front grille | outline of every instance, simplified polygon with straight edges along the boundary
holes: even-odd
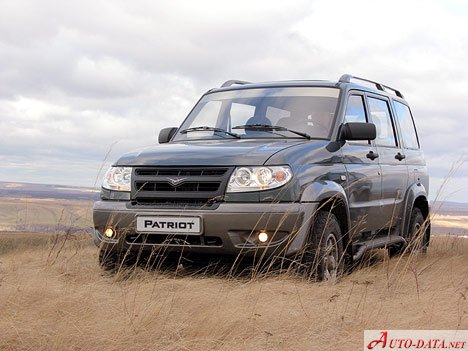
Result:
[[[214,192],[218,190],[221,182],[188,182],[177,185],[170,184],[169,182],[163,182],[159,181],[157,182],[149,181],[144,182],[136,182],[136,187],[140,193],[141,191],[164,192]]]
[[[133,206],[145,206],[178,208],[187,207],[212,208],[213,203],[218,203],[222,201],[228,180],[232,172],[232,168],[224,167],[139,167],[134,169],[132,180],[132,191],[131,198]]]
[[[226,173],[227,169],[223,168],[219,169],[140,169],[135,170],[135,175],[140,176],[156,176],[154,177],[161,176],[221,176]]]
[[[152,208],[185,208],[208,209],[213,209],[218,207],[220,201],[216,199],[210,200],[212,199],[157,199],[145,198],[142,198],[132,201],[133,206]]]

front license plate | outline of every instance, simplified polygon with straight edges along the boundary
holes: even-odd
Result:
[[[171,233],[194,234],[201,234],[201,217],[176,217],[154,216],[138,216],[137,219],[137,232],[143,232],[162,233],[166,234]]]

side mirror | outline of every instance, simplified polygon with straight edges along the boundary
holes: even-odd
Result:
[[[159,144],[168,143],[172,138],[176,132],[178,128],[174,127],[169,127],[171,128],[165,128],[160,131],[158,140]]]
[[[375,124],[371,123],[355,122],[350,122],[342,125],[340,132],[340,140],[372,140],[376,139],[376,128]]]

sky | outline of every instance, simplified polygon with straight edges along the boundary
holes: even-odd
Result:
[[[336,1],[331,0],[247,1],[156,1],[82,0],[78,1],[32,0],[0,0],[0,181],[11,181],[86,186],[100,186],[103,170],[123,153],[140,147],[154,145],[160,128],[179,125],[203,92],[230,79],[265,81],[295,79],[314,79],[337,80],[344,73],[370,78],[400,89],[412,107],[431,177],[430,199],[468,203],[468,0],[395,0],[387,2],[372,0]]]

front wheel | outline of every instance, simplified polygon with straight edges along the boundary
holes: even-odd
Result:
[[[324,211],[319,211],[311,228],[304,251],[302,258],[301,272],[305,277],[319,280],[330,281],[334,281],[342,275],[344,270],[344,261],[342,235],[338,220],[334,214]]]
[[[119,266],[121,262],[119,253],[107,250],[100,249],[99,252],[99,263],[101,267],[104,271],[112,271],[116,270]]]

